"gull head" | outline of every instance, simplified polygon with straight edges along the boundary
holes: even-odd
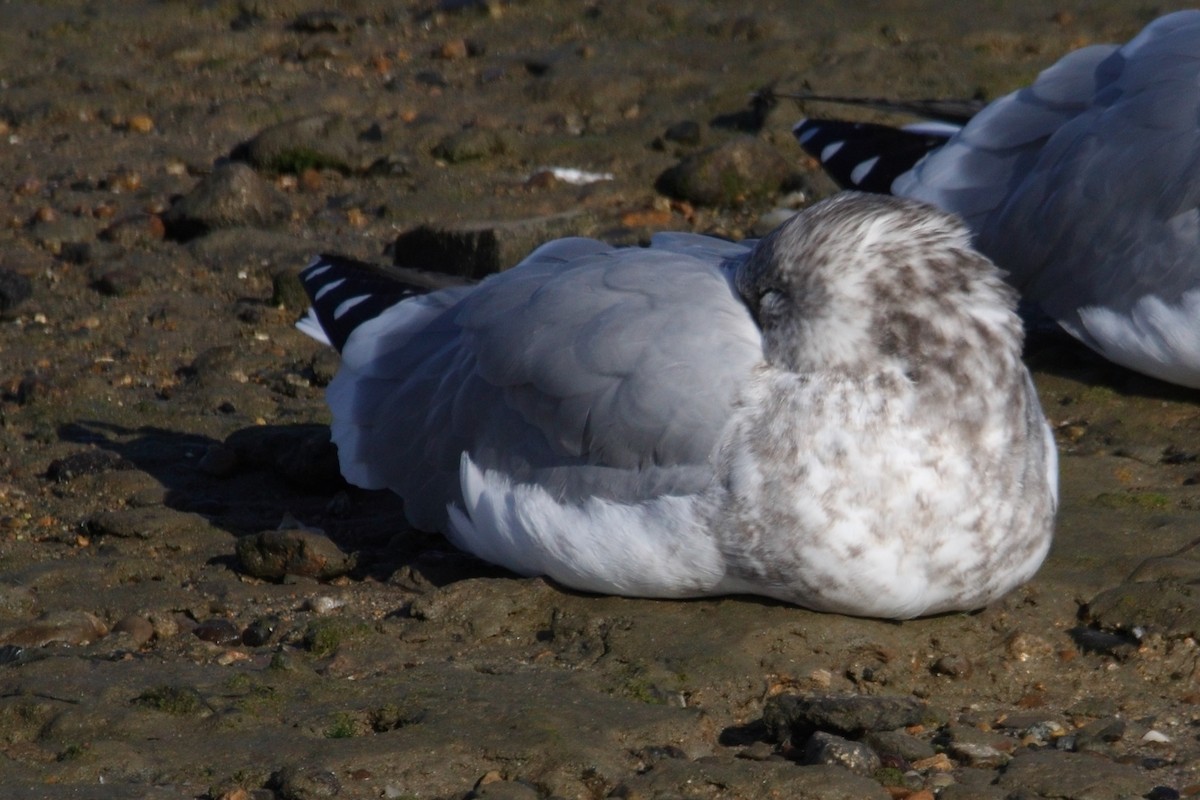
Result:
[[[761,327],[765,360],[772,366],[797,373],[840,372],[855,378],[888,373],[914,383],[957,381],[965,371],[994,357],[1004,362],[1019,359],[1023,333],[1015,310],[1016,294],[1003,282],[1000,270],[971,247],[969,232],[957,217],[920,202],[880,195],[845,192],[803,210],[762,239],[736,272],[736,287]]]

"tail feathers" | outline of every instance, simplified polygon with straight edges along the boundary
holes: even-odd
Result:
[[[909,170],[928,153],[943,145],[952,135],[953,127],[922,126],[911,130],[869,123],[855,123],[842,121],[803,119],[792,130],[804,150],[820,161],[823,168],[841,187],[889,195],[894,179]]]
[[[299,274],[313,307],[296,323],[299,329],[312,337],[330,344],[340,352],[355,329],[407,298],[426,293],[429,288],[403,282],[380,267],[345,257],[333,255],[319,255]]]

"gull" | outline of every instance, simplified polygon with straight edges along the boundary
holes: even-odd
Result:
[[[455,546],[524,576],[543,575],[578,590],[629,596],[676,598],[732,594],[758,594],[811,609],[896,619],[982,607],[1032,577],[1047,553],[1057,501],[1057,454],[1032,382],[1020,358],[1023,335],[1012,292],[991,262],[972,249],[961,221],[922,202],[846,192],[804,210],[761,240],[736,243],[693,233],[655,234],[649,247],[616,247],[588,238],[546,242],[514,267],[474,284],[425,292],[353,259],[320,255],[300,275],[313,306],[297,326],[341,351],[340,369],[326,391],[342,473],[351,484],[399,493],[412,526],[442,531]]]
[[[900,131],[882,126],[809,119],[794,127],[800,142],[843,186],[885,192],[926,201],[962,216],[972,231],[975,246],[1008,273],[1010,282],[1075,338],[1114,363],[1166,381],[1200,389],[1200,11],[1183,11],[1160,17],[1124,45],[1095,45],[1071,52],[1039,75],[1035,82],[986,106],[960,129],[938,123]]]

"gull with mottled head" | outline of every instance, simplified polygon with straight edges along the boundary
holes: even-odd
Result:
[[[619,248],[581,237],[548,242],[514,267],[473,286],[421,292],[350,259],[322,255],[301,274],[314,306],[299,327],[339,348],[343,363],[327,392],[342,471],[351,484],[397,491],[413,526],[442,531],[460,548],[523,575],[544,575],[579,590],[649,598],[752,593],[823,611],[898,619],[985,606],[1033,576],[1048,551],[1057,499],[1056,451],[1021,354],[1022,334],[1012,294],[993,265],[969,246],[969,234],[957,218],[919,202],[846,192],[805,210],[760,241],[734,242],[693,234],[657,234],[648,248]]]

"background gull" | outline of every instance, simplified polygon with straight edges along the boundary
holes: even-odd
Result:
[[[299,326],[342,350],[342,367],[327,391],[342,471],[354,485],[397,491],[414,526],[442,530],[457,546],[523,575],[545,574],[571,588],[658,598],[753,592],[820,610],[899,618],[983,606],[1032,576],[1048,550],[1056,501],[1056,453],[1032,384],[1020,358],[1022,336],[1011,293],[992,264],[969,247],[967,232],[957,219],[922,203],[848,192],[809,208],[759,242],[735,243],[692,234],[659,234],[648,248],[616,248],[585,238],[545,243],[518,265],[479,284],[421,294],[347,258],[321,256],[301,274],[314,308]]]
[[[799,140],[844,185],[925,200],[965,217],[977,247],[1010,274],[1010,281],[1077,339],[1115,363],[1192,388],[1200,383],[1200,11],[1183,11],[1158,18],[1125,46],[1097,45],[1074,51],[1042,73],[1033,84],[987,106],[957,133],[944,126],[901,132],[879,126],[806,119],[795,127]]]

